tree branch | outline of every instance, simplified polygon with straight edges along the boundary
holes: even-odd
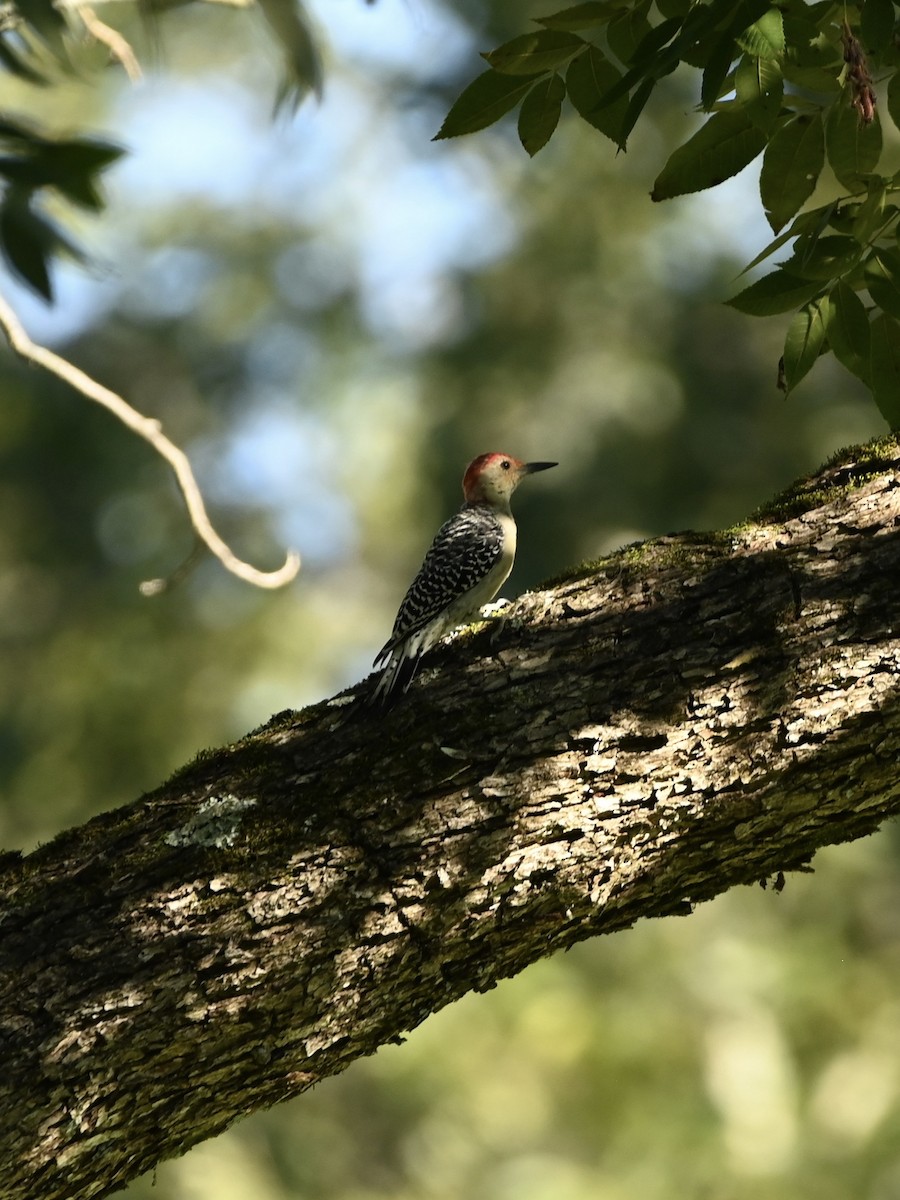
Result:
[[[185,501],[191,523],[198,537],[228,570],[246,582],[262,588],[274,589],[284,586],[295,577],[300,567],[300,555],[290,550],[282,567],[272,572],[261,571],[237,557],[212,526],[198,485],[187,457],[184,452],[164,435],[159,421],[143,416],[121,397],[54,352],[32,342],[14,311],[4,298],[0,296],[0,325],[12,348],[22,359],[45,369],[68,384],[85,397],[103,406],[131,430],[150,444],[171,466]],[[155,594],[163,589],[166,581],[152,580],[140,585],[145,595]]]
[[[0,1126],[4,1200],[103,1197],[160,1161],[223,1129],[238,1116],[304,1091],[470,990],[484,990],[545,954],[648,917],[682,912],[726,889],[806,864],[820,846],[860,837],[900,810],[900,697],[897,680],[900,620],[900,450],[891,438],[822,472],[752,525],[728,533],[658,538],[520,601],[496,646],[476,632],[437,650],[406,701],[384,718],[354,698],[279,717],[236,745],[202,756],[153,794],[61,836],[24,859],[0,859],[0,1036],[4,1066]]]
[[[73,3],[72,7],[76,9],[88,34],[101,44],[106,46],[112,58],[122,66],[132,83],[140,82],[142,75],[141,68],[133,49],[123,35],[98,18],[92,7],[85,3]]]

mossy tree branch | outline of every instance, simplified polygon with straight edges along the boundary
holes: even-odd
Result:
[[[524,598],[495,645],[478,632],[437,651],[407,700],[384,718],[354,701],[280,716],[236,745],[203,756],[152,794],[63,835],[26,858],[0,859],[0,1035],[4,1064],[0,1128],[3,1199],[99,1197],[226,1126],[236,1117],[304,1091],[470,990],[483,990],[547,953],[647,917],[679,912],[728,888],[805,864],[820,846],[865,835],[900,808],[900,696],[898,692],[900,449],[890,439],[834,463],[755,522],[726,534],[659,538]]]

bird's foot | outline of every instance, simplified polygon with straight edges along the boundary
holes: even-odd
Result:
[[[479,612],[479,619],[495,626],[490,635],[490,640],[492,647],[502,633],[510,617],[506,611],[512,607],[512,601],[502,597],[483,606]]]

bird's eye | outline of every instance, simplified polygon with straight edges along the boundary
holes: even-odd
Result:
[[[503,460],[500,465],[503,470],[509,470],[511,466],[510,460]]]

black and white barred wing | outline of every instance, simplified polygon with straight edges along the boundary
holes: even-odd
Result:
[[[386,661],[394,651],[406,641],[440,620],[447,611],[462,608],[455,623],[466,620],[465,598],[476,590],[498,565],[503,555],[504,540],[502,524],[490,509],[474,506],[463,508],[447,521],[438,532],[398,611],[391,636],[375,660],[376,666]]]

